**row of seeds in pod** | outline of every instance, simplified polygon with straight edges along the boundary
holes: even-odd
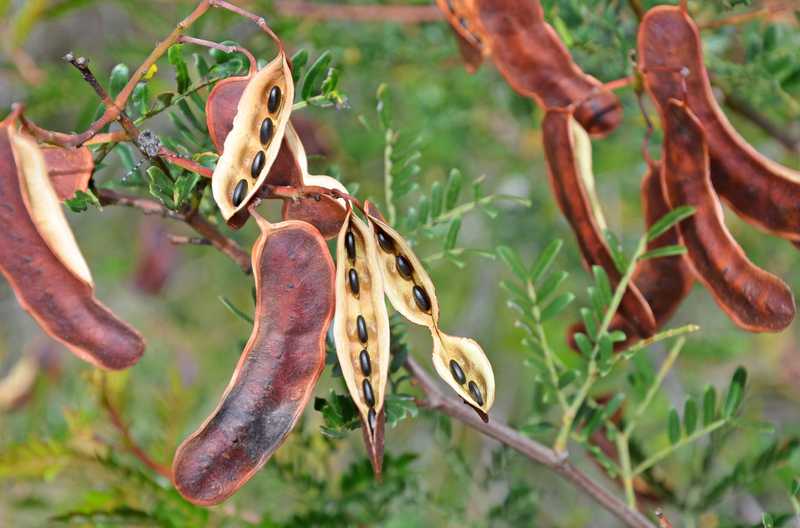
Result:
[[[380,248],[385,252],[394,255],[396,272],[404,279],[412,283],[412,295],[417,308],[430,315],[432,307],[430,297],[423,287],[414,281],[414,269],[408,258],[397,250],[397,246],[392,238],[375,224],[375,232]],[[455,359],[451,359],[449,363],[450,372],[456,382],[461,385],[467,384],[467,388],[477,404],[481,406],[484,404],[484,398],[478,385],[472,379],[467,383],[466,376],[461,366]]]
[[[262,122],[259,128],[259,140],[264,147],[267,147],[272,139],[274,132],[274,120],[268,115]],[[270,88],[267,97],[267,108],[270,114],[275,115],[280,107],[282,95],[280,87],[274,86]],[[256,180],[264,168],[266,160],[266,154],[264,150],[259,150],[252,160],[250,171],[251,177]],[[232,194],[232,204],[237,207],[241,204],[248,192],[248,181],[243,177],[236,185]]]
[[[372,366],[368,348],[369,337],[366,322],[362,314],[358,314],[356,321],[356,330],[358,338],[363,346],[363,348],[359,354],[359,367],[364,377],[362,384],[362,389],[364,400],[370,409],[368,413],[368,422],[371,432],[374,433],[377,416],[374,408],[375,404],[375,398],[373,388],[369,378],[372,372]],[[345,235],[345,245],[347,256],[351,266],[347,274],[347,281],[350,291],[353,296],[358,297],[360,293],[360,286],[358,273],[354,266],[356,258],[356,247],[355,236],[349,227]]]

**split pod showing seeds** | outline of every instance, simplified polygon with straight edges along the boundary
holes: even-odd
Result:
[[[488,412],[494,402],[495,384],[491,364],[479,344],[471,339],[446,335],[438,326],[439,308],[433,284],[421,263],[400,234],[383,221],[382,216],[374,205],[366,201],[365,206],[374,239],[377,243],[377,260],[383,279],[385,292],[394,308],[410,321],[429,328],[433,341],[433,362],[438,375],[481,415],[484,420],[488,420]]]
[[[384,401],[389,371],[390,349],[390,335],[388,315],[384,298],[384,285],[377,254],[378,250],[369,227],[350,210],[338,235],[337,250],[336,308],[333,332],[340,367],[349,392],[359,411],[362,421],[367,450],[376,475],[380,475],[383,453]]]
[[[326,331],[332,319],[334,307],[334,268],[326,243],[315,228],[304,222],[290,221],[273,225],[255,214],[262,234],[253,247],[252,264],[256,288],[255,326],[230,381],[218,405],[204,423],[180,445],[173,460],[173,477],[176,488],[188,500],[196,504],[209,505],[221,502],[245,484],[266,462],[296,424],[324,367]]]
[[[750,261],[726,228],[720,203],[712,187],[709,172],[709,159],[703,126],[684,103],[671,99],[661,110],[664,128],[663,185],[668,202],[673,208],[685,205],[695,207],[696,213],[677,226],[687,251],[688,260],[697,277],[706,287],[720,306],[738,326],[753,332],[778,331],[790,325],[795,313],[795,303],[791,291],[780,279],[756,266]]]
[[[99,367],[109,369],[124,369],[136,363],[144,352],[144,341],[138,332],[116,317],[95,298],[92,277],[64,215],[49,177],[46,159],[38,145],[30,138],[16,131],[13,125],[0,126],[0,222],[4,227],[0,232],[0,270],[14,291],[21,306],[29,312],[46,333],[66,346],[79,357]]]

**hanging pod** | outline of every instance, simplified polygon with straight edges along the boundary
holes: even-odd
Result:
[[[495,397],[495,383],[491,364],[478,343],[471,339],[446,335],[438,326],[439,308],[433,284],[422,264],[399,233],[383,221],[382,216],[374,205],[366,201],[365,206],[373,236],[379,247],[376,252],[386,294],[394,308],[410,321],[416,324],[428,327],[431,332],[433,341],[433,364],[439,376],[449,385],[486,420]]]
[[[376,245],[369,227],[350,210],[347,215],[339,233],[337,243],[336,306],[333,333],[340,367],[349,392],[359,411],[369,456],[376,475],[380,475],[383,455],[384,413],[384,401],[389,371],[390,351],[390,333],[388,315],[384,298],[384,286],[379,264]]]
[[[252,265],[256,289],[256,307],[254,328],[228,385],[215,409],[202,425],[178,447],[173,462],[173,480],[178,491],[190,502],[203,505],[216,504],[229,497],[252,477],[266,462],[292,430],[311,396],[325,363],[325,336],[334,312],[334,270],[330,253],[324,240],[316,229],[304,222],[293,221],[271,224],[254,213],[262,234],[253,246]]]

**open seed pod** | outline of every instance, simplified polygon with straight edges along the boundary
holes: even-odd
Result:
[[[316,229],[304,222],[290,221],[273,225],[254,213],[262,233],[253,248],[252,265],[256,289],[256,308],[254,328],[231,379],[216,408],[202,425],[178,447],[173,462],[173,480],[178,491],[190,502],[203,505],[216,504],[231,496],[263,466],[292,430],[311,396],[325,363],[325,336],[334,312],[334,267],[327,245]]]
[[[384,286],[379,264],[376,245],[370,228],[350,210],[341,228],[337,242],[336,311],[333,329],[335,343],[340,366],[350,394],[361,415],[368,452],[376,475],[380,475],[383,452],[384,401],[389,370],[390,352],[390,335],[388,315],[384,298]]]
[[[277,157],[292,108],[294,89],[291,72],[284,50],[281,48],[277,57],[261,70],[250,77],[238,102],[232,128],[225,138],[222,153],[212,177],[213,196],[225,220],[232,226],[242,225],[241,217],[247,214],[246,207],[266,179],[272,165]],[[212,118],[213,135],[217,136],[224,131],[224,114]],[[234,80],[222,89],[235,92],[240,85]],[[217,97],[227,92],[219,91]]]
[[[437,374],[486,420],[494,400],[495,390],[494,377],[490,362],[478,343],[471,339],[449,336],[438,327],[439,308],[433,284],[422,264],[400,234],[387,224],[374,204],[366,202],[365,207],[378,248],[377,254],[386,294],[395,309],[411,322],[428,327],[431,332],[433,341],[433,360]]]
[[[14,291],[20,304],[50,336],[61,342],[79,357],[101,368],[124,369],[136,363],[144,351],[144,341],[136,331],[118,319],[95,298],[92,277],[62,210],[48,173],[45,157],[34,140],[22,134],[11,124],[0,128],[0,221],[5,227],[0,234],[0,269]]]

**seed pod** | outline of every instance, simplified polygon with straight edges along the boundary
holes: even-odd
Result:
[[[94,297],[94,288],[90,272],[71,231],[49,178],[44,155],[33,140],[19,133],[12,125],[0,127],[0,221],[5,228],[0,231],[0,269],[14,291],[20,304],[50,336],[61,342],[82,359],[102,368],[111,369],[124,369],[136,363],[144,351],[144,340],[134,329],[118,319]]]
[[[466,70],[470,73],[474,73],[480,66],[483,60],[483,56],[484,52],[481,39],[472,29],[472,24],[473,16],[469,4],[461,0],[437,0],[437,4],[450,23],[453,33],[456,37],[459,50],[465,65]]]
[[[709,161],[703,126],[685,104],[671,99],[661,110],[664,122],[664,146],[663,183],[666,196],[671,208],[687,205],[695,208],[697,213],[677,226],[686,247],[688,260],[696,276],[706,287],[720,306],[739,327],[754,332],[780,331],[791,323],[795,312],[795,303],[791,291],[780,279],[753,265],[725,227],[721,206],[711,184],[709,173]]]
[[[670,98],[685,100],[689,108],[703,126],[708,147],[712,182],[716,191],[740,217],[756,227],[790,240],[800,241],[800,172],[782,166],[766,158],[741,137],[726,118],[715,99],[703,60],[702,42],[697,26],[687,13],[675,6],[659,6],[648,11],[640,26],[638,37],[639,66],[644,72],[645,87],[658,104],[663,114]]]
[[[326,332],[334,310],[334,275],[333,264],[325,241],[313,227],[303,222],[290,221],[273,225],[254,214],[262,233],[253,248],[252,260],[256,291],[255,325],[233,375],[217,407],[202,425],[183,442],[176,452],[173,464],[173,477],[176,488],[190,502],[203,505],[215,504],[225,500],[249,480],[265,463],[294,427],[311,395],[324,366]]]
[[[428,327],[431,332],[433,341],[433,362],[439,376],[487,421],[487,414],[493,403],[495,390],[493,372],[489,361],[478,343],[471,339],[449,336],[438,327],[439,308],[433,284],[421,263],[400,234],[386,223],[373,203],[365,202],[366,209],[374,239],[379,244],[376,252],[379,267],[383,277],[385,292],[395,309],[411,322]],[[397,257],[402,257],[409,262],[411,275],[409,279],[400,274],[397,268]],[[450,361],[456,361],[466,377],[466,383],[462,383],[452,376]],[[469,386],[472,381],[477,389],[470,392]]]
[[[214,198],[224,218],[232,225],[240,225],[242,216],[246,216],[246,206],[256,194],[265,181],[272,165],[278,155],[282,139],[291,113],[294,91],[291,72],[285,54],[281,48],[279,56],[262,69],[250,77],[238,102],[232,128],[225,138],[223,149],[212,178],[212,186]],[[263,121],[267,118],[274,120],[274,132],[268,144],[261,144],[260,132]],[[269,94],[276,86],[283,96],[274,111],[269,110]],[[234,191],[243,179],[246,183],[247,192],[234,203]],[[224,126],[221,119],[213,123],[214,134],[222,133]],[[232,93],[240,86],[236,80],[226,87]]]
[[[384,298],[384,282],[379,268],[377,250],[369,227],[350,210],[340,230],[337,246],[336,313],[333,330],[338,359],[349,392],[358,409],[362,420],[367,450],[376,475],[380,475],[383,455],[383,409],[389,370],[390,350],[390,335],[388,315]],[[353,295],[347,276],[349,270],[358,273],[360,294]],[[349,257],[345,241],[348,235],[352,235],[355,259]],[[368,337],[366,343],[360,338],[357,328],[359,319],[364,320],[364,329]],[[375,412],[375,424],[370,428],[370,412]]]
[[[590,196],[594,180],[591,170],[591,145],[587,134],[569,113],[561,111],[548,111],[542,123],[543,138],[550,182],[560,208],[572,227],[587,267],[597,265],[605,269],[613,288],[619,284],[621,277],[602,234],[604,223],[599,206]],[[624,317],[634,325],[639,335],[649,336],[655,332],[656,324],[652,311],[635,284],[630,284],[623,297],[619,308]]]
[[[42,146],[41,150],[47,167],[50,180],[59,200],[63,201],[72,198],[78,190],[86,192],[88,188],[88,184],[94,170],[94,163],[91,152],[87,147],[71,149],[52,146]]]

